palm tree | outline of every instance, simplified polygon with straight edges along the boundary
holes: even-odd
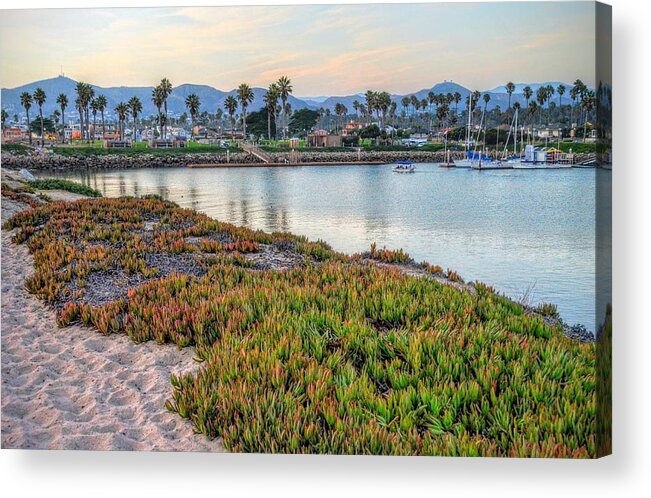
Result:
[[[411,95],[410,100],[411,100],[411,104],[413,108],[413,114],[416,114],[420,107],[420,101],[416,95]]]
[[[282,103],[283,119],[283,138],[286,138],[286,133],[288,125],[287,115],[286,110],[287,106],[286,105],[289,95],[293,92],[293,88],[290,79],[286,76],[281,76],[276,83],[278,90],[278,95],[280,98]]]
[[[6,110],[4,109],[2,109],[0,114],[1,118],[1,127],[3,132],[5,128],[6,119],[7,120],[8,118],[8,114]]]
[[[345,117],[348,111],[348,110],[345,105],[341,104],[342,103],[337,103],[335,106],[335,112],[337,116]],[[341,128],[343,128],[343,120],[342,119]]]
[[[142,112],[142,104],[140,100],[137,96],[133,96],[128,102],[127,104],[133,118],[133,122],[132,141],[135,143],[137,136],[137,119],[138,115]]]
[[[76,107],[79,114],[80,120],[80,138],[83,139],[85,134],[84,121],[85,98],[86,98],[87,91],[85,83],[80,81],[76,83],[76,88],[75,88],[77,96],[75,100]]]
[[[96,100],[97,104],[97,110],[100,112],[102,125],[102,140],[104,139],[105,133],[105,124],[104,113],[108,104],[107,99],[105,96],[100,94],[97,98]]]
[[[96,135],[96,119],[97,113],[99,109],[97,99],[95,98],[93,99],[92,99],[90,103],[90,107],[93,117],[93,140],[95,139]]]
[[[289,122],[287,120],[287,100],[292,92],[293,91],[292,84],[291,80],[286,76],[281,76],[276,83],[276,85],[278,88],[278,95],[282,103],[281,107],[283,112],[283,138],[287,138],[286,135],[288,125],[289,127]]]
[[[485,104],[484,110],[484,112],[485,114],[487,110],[487,106],[491,99],[490,94],[486,93],[483,95],[483,99]]]
[[[510,81],[506,84],[505,88],[508,95],[509,96],[508,101],[508,107],[510,110],[511,106],[511,99],[512,95],[516,88],[514,83]]]
[[[544,105],[547,100],[547,88],[542,86],[537,89],[536,94],[536,100],[541,109],[544,108]],[[542,111],[540,114],[541,114],[542,117]]]
[[[67,108],[68,104],[68,99],[66,94],[64,93],[60,93],[57,98],[56,102],[59,104],[61,111],[62,124],[63,132],[63,140],[65,143],[65,109]]]
[[[556,89],[557,92],[559,96],[559,110],[562,116],[562,97],[566,91],[566,87],[562,84],[560,84]]]
[[[120,140],[124,140],[124,124],[126,120],[129,110],[128,105],[121,101],[115,108],[116,115],[118,116],[118,120],[119,132]]]
[[[388,92],[384,91],[377,94],[376,99],[376,104],[378,109],[382,116],[381,121],[381,129],[385,130],[386,126],[386,116],[392,103],[391,97]]]
[[[191,138],[193,139],[195,121],[196,117],[199,112],[201,104],[198,96],[195,93],[188,95],[185,101],[185,105],[188,110],[190,114],[192,127],[191,130]]]
[[[529,108],[529,102],[531,98],[533,95],[533,91],[530,86],[525,86],[522,92],[524,97],[526,101],[526,107]]]
[[[172,85],[167,78],[163,78],[158,86],[160,89],[159,91],[162,97],[165,116],[165,124],[163,127],[163,137],[166,141],[167,137],[167,128],[168,102],[168,98],[172,91]]]
[[[376,93],[370,90],[365,93],[366,107],[367,114],[369,117],[369,125],[372,121],[372,115],[376,108]]]
[[[224,106],[227,111],[229,115],[231,127],[231,138],[234,138],[235,126],[235,120],[234,118],[238,105],[236,98],[232,96],[228,96],[224,102]]]
[[[264,97],[265,106],[267,114],[268,136],[268,140],[272,140],[271,129],[271,118],[273,114],[274,120],[274,124],[276,119],[276,112],[278,107],[279,89],[278,85],[275,82],[269,85],[267,92]]]
[[[46,99],[46,94],[42,88],[39,87],[34,90],[33,98],[34,102],[38,105],[39,109],[39,113],[41,129],[41,143],[40,141],[41,146],[44,146],[44,137],[43,114],[42,109]]]
[[[587,120],[589,112],[594,109],[596,102],[595,96],[595,92],[586,88],[583,93],[581,100],[581,108],[585,111],[584,124],[584,128],[583,141],[586,142],[587,124]]]
[[[237,93],[237,97],[240,103],[242,109],[243,115],[243,131],[244,139],[245,141],[247,136],[246,131],[246,123],[247,111],[248,105],[252,103],[254,99],[254,95],[249,85],[243,82],[238,88]],[[286,116],[286,105],[284,102],[283,112]],[[280,92],[280,86],[279,89]]]
[[[29,110],[33,102],[32,97],[28,92],[23,92],[20,96],[21,105],[25,109],[26,113],[27,121],[27,126],[29,138],[29,143],[32,144],[31,128],[30,127]]]
[[[160,129],[162,137],[163,127],[163,121],[161,118],[162,114],[162,110],[165,100],[164,91],[160,85],[155,87],[152,91],[152,96],[151,98],[153,103],[157,109],[157,119]]]
[[[577,100],[582,100],[584,94],[586,90],[585,84],[578,78],[574,83],[572,88],[570,91],[570,95],[573,101],[573,107],[577,107]],[[571,111],[571,117],[570,121],[572,121],[573,115],[572,109]]]
[[[354,111],[355,109],[356,114],[356,118],[357,120],[357,115],[360,110],[360,104],[358,100],[354,100],[353,104],[352,104]]]
[[[410,97],[406,96],[402,98],[401,101],[402,106],[406,113],[408,113],[408,109],[411,102],[411,101]]]
[[[528,106],[527,108],[528,112],[532,119],[531,118],[531,123],[535,122],[534,121],[535,113],[536,113],[538,109],[538,105],[536,101],[531,101]]]
[[[458,115],[458,105],[462,98],[461,93],[457,91],[453,95],[453,99],[455,103],[455,115],[459,116]]]

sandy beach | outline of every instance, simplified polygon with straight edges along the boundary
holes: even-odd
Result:
[[[137,345],[124,335],[105,336],[90,329],[73,326],[63,329],[57,328],[54,312],[24,290],[24,280],[33,270],[33,260],[26,247],[11,243],[12,233],[2,230],[2,419],[1,440],[2,448],[181,451],[224,452],[221,440],[210,440],[203,435],[194,433],[189,422],[166,410],[165,401],[171,395],[170,374],[193,371],[201,366],[193,360],[193,351],[190,347],[180,351],[173,345],[160,346],[152,342]],[[24,206],[3,197],[2,204],[2,221]],[[61,198],[59,193],[47,193],[52,198]]]

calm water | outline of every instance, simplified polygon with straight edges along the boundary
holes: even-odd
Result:
[[[64,173],[59,176],[80,181],[99,190],[106,196],[158,194],[181,205],[202,211],[217,219],[268,231],[287,231],[326,241],[338,250],[350,253],[367,250],[373,241],[391,248],[403,248],[418,261],[425,260],[457,271],[467,280],[481,280],[517,299],[529,292],[532,304],[543,301],[556,303],[566,322],[584,324],[591,330],[595,329],[595,194],[597,181],[610,185],[610,171],[579,169],[543,171],[497,171],[447,170],[432,164],[419,164],[416,174],[394,174],[389,166],[350,166],[328,167],[203,169],[151,169]]]

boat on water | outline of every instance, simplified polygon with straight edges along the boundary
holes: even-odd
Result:
[[[394,172],[401,173],[411,173],[415,172],[416,168],[414,164],[412,162],[408,161],[400,161],[395,164],[393,168],[392,168]]]

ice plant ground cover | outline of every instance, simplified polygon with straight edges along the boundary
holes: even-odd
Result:
[[[560,327],[479,283],[465,289],[432,278],[407,276],[399,266],[410,259],[405,253],[372,248],[371,257],[395,264],[378,266],[358,255],[348,256],[333,252],[327,245],[285,233],[269,234],[223,223],[156,198],[120,198],[48,203],[18,214],[8,221],[4,229],[17,229],[13,241],[27,244],[35,262],[35,273],[26,280],[27,290],[55,307],[61,327],[78,321],[103,333],[126,333],[135,341],[174,342],[180,347],[194,345],[203,367],[195,374],[170,379],[175,390],[167,408],[191,420],[197,430],[211,437],[222,437],[226,448],[234,451],[422,455],[590,457],[597,456],[595,345],[578,343],[564,336]],[[438,266],[422,265],[426,273],[440,273]],[[290,262],[279,267],[274,261]]]

